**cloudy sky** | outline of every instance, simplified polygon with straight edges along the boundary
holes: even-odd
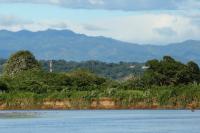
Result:
[[[93,36],[105,36],[124,41],[143,44],[165,44],[173,42],[178,42],[190,39],[200,40],[200,0],[0,0],[0,29],[5,29],[7,30],[16,31],[24,29],[34,31],[49,29],[69,29],[79,33],[81,33]]]

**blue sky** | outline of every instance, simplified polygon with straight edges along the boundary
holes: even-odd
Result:
[[[5,29],[15,31],[25,29],[33,31],[44,30],[51,28],[52,29],[69,29],[74,31],[92,36],[105,36],[124,41],[143,44],[165,44],[173,42],[178,42],[190,39],[200,40],[200,0],[0,0],[0,29]]]

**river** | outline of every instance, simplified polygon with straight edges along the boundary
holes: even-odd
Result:
[[[0,133],[200,133],[200,111],[192,112],[188,110],[99,110],[93,111],[87,110],[85,111],[0,111]]]

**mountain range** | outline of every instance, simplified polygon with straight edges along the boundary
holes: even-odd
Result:
[[[155,58],[159,59],[165,55],[169,55],[181,61],[186,62],[192,60],[198,62],[200,65],[200,41],[194,40],[188,40],[183,42],[170,44],[166,45],[142,45],[131,43],[129,43],[100,36],[95,37],[87,36],[83,34],[79,34],[69,30],[54,30],[50,29],[45,31],[30,32],[32,31],[22,30],[17,32],[13,32],[5,30],[0,30],[0,58],[7,58],[13,53],[19,50],[30,50],[39,59],[60,59],[77,61],[94,60],[98,60],[108,62],[117,62],[121,61],[132,62],[144,62],[150,59],[154,59]]]

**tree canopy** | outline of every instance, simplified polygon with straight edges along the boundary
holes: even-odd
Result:
[[[8,76],[12,76],[18,73],[26,70],[35,69],[40,69],[40,66],[38,61],[37,61],[32,53],[28,51],[20,51],[12,55],[11,56],[8,60],[5,66],[4,70],[4,74]]]
[[[148,83],[146,84],[159,85],[172,85],[185,84],[197,82],[200,82],[200,71],[199,67],[195,62],[191,61],[186,64],[176,61],[176,60],[169,56],[164,56],[162,60],[151,60],[146,63],[147,66],[149,67],[145,73],[143,79],[144,80]]]

